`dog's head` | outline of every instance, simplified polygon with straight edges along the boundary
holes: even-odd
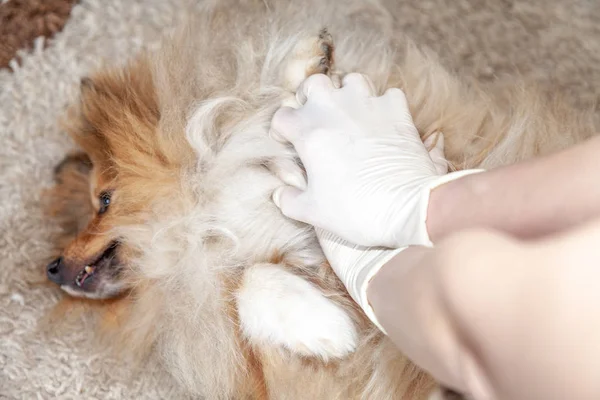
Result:
[[[159,129],[160,114],[151,72],[142,60],[123,70],[106,72],[81,81],[81,103],[73,109],[67,121],[67,129],[85,155],[67,158],[56,168],[57,180],[54,195],[63,206],[54,206],[54,214],[76,213],[75,222],[70,222],[71,240],[65,244],[59,257],[49,263],[46,270],[49,279],[71,295],[92,298],[108,298],[117,296],[128,289],[127,269],[128,259],[134,251],[119,233],[119,228],[130,225],[144,223],[155,201],[166,198],[175,189],[181,164],[186,158],[187,150],[181,141],[173,140]],[[79,199],[76,207],[65,209],[64,205],[74,203],[74,197]],[[82,181],[87,182],[87,195],[81,193]]]
[[[90,157],[85,153],[79,153],[66,157],[55,169],[56,184],[51,193],[51,213],[63,227],[61,255],[47,265],[47,277],[71,295],[93,298],[108,298],[120,294],[127,287],[122,273],[124,269],[124,258],[120,251],[121,244],[117,235],[113,231],[120,224],[112,208],[113,203],[118,197],[115,190],[115,180],[110,174],[102,173],[103,168],[93,164]]]
[[[123,258],[120,254],[118,237],[110,232],[109,225],[117,221],[102,217],[109,212],[113,195],[109,182],[104,183],[105,177],[101,177],[86,153],[77,153],[67,156],[55,169],[55,185],[48,194],[48,212],[62,228],[57,245],[62,253],[47,266],[47,274],[50,280],[60,285],[64,290],[73,295],[97,298],[105,298],[117,295],[126,288],[122,273],[124,267]]]

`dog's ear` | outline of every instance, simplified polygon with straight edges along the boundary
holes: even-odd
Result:
[[[92,161],[86,153],[80,152],[74,152],[67,155],[54,169],[54,176],[56,184],[63,184],[65,180],[68,180],[68,176],[73,171],[84,176],[88,176],[92,168]]]
[[[55,183],[50,189],[44,190],[41,202],[45,215],[53,219],[62,229],[54,238],[57,250],[61,250],[86,226],[94,212],[90,195],[90,175],[92,167],[91,161],[85,153],[75,152],[67,155],[54,169]]]
[[[80,128],[75,139],[81,147],[90,157],[95,166],[110,167],[117,163],[129,163],[142,157],[166,158],[163,151],[165,146],[161,146],[157,138],[157,129],[160,118],[159,107],[151,67],[144,58],[129,64],[124,69],[107,69],[81,79]]]
[[[99,130],[96,121],[98,119],[103,120],[102,102],[103,96],[99,89],[97,77],[89,77],[87,76],[80,79],[80,99],[78,103],[70,107],[66,116],[62,121],[64,127],[80,148],[85,152],[85,156],[89,163],[101,167],[107,167],[110,160],[106,141],[102,134]],[[81,163],[80,166],[84,166],[88,163]]]
[[[94,82],[92,78],[88,77],[82,77],[80,81],[80,89],[82,94],[85,94],[86,91],[96,90],[96,87]]]

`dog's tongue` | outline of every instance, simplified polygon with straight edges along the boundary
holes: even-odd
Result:
[[[84,268],[79,274],[76,279],[76,282],[77,286],[81,287],[84,283],[87,278],[93,274],[95,270],[95,266],[85,266]]]

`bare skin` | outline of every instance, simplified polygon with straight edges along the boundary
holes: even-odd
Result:
[[[476,399],[600,399],[600,383],[596,375],[600,368],[600,348],[596,339],[600,336],[600,251],[600,218],[591,223],[539,240],[527,242],[488,230],[473,230],[447,236],[433,248],[413,247],[402,252],[382,268],[369,284],[368,297],[380,323],[394,342],[411,358],[450,388],[470,394]],[[408,303],[410,307],[398,307]]]
[[[380,323],[399,347],[441,381],[453,388],[470,392],[478,399],[600,398],[600,386],[594,372],[600,367],[600,346],[595,345],[600,329],[600,273],[597,267],[600,261],[600,186],[597,182],[600,166],[596,159],[600,151],[600,136],[559,153],[499,169],[467,176],[439,187],[431,193],[427,225],[435,248],[413,247],[400,253],[376,274],[368,287],[368,298]],[[398,307],[398,304],[417,304],[419,307]]]
[[[428,212],[427,228],[431,238],[434,243],[453,232],[476,227],[484,227],[501,231],[520,238],[533,238],[566,229],[600,214],[600,185],[597,180],[600,175],[600,163],[597,158],[600,153],[600,135],[562,152],[478,174],[470,175],[436,188],[431,194]]]

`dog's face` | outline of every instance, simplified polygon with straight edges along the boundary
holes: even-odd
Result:
[[[93,298],[107,298],[117,296],[127,288],[122,272],[124,268],[124,258],[121,252],[121,242],[114,231],[121,222],[114,216],[119,215],[118,194],[115,177],[102,172],[102,168],[96,167],[85,153],[79,153],[65,158],[55,169],[56,185],[52,190],[51,197],[52,215],[60,217],[64,235],[70,238],[63,243],[61,255],[47,266],[47,274],[50,280],[60,285],[62,289],[72,295]]]
[[[71,111],[67,130],[84,153],[66,158],[56,169],[57,180],[51,214],[63,219],[63,228],[71,239],[61,245],[62,253],[46,267],[48,278],[71,295],[92,298],[108,298],[116,296],[128,289],[126,274],[127,258],[135,252],[119,234],[119,228],[144,223],[153,204],[176,191],[181,164],[190,153],[188,147],[161,134],[159,130],[160,115],[154,86],[150,72],[142,60],[122,71],[110,71],[82,80],[81,103]]]

